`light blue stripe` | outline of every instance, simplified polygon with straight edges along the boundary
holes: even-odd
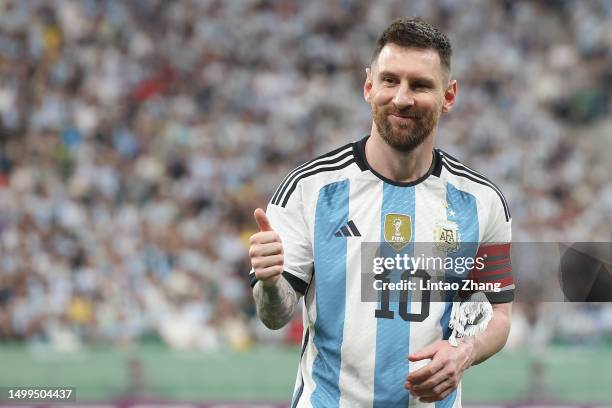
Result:
[[[465,192],[454,187],[451,183],[447,183],[446,194],[446,198],[448,205],[446,212],[447,220],[457,223],[461,244],[458,251],[453,253],[447,255],[454,258],[463,257],[475,257],[477,250],[479,231],[479,227],[476,200],[472,194]],[[443,338],[446,339],[450,338],[451,331],[448,327],[452,305],[451,301],[454,293],[448,291],[445,311],[440,322]],[[457,395],[457,391],[455,390],[443,400],[435,403],[436,408],[449,408],[454,405]],[[467,272],[460,273],[453,271],[445,271],[448,279],[459,279],[467,277]]]
[[[314,260],[316,300],[316,316],[313,341],[317,351],[312,372],[315,388],[310,398],[313,407],[338,407],[340,395],[339,386],[339,378],[341,362],[341,347],[343,339],[343,330],[345,315],[347,238],[343,237],[335,237],[334,233],[348,222],[349,210],[349,181],[345,180],[327,185],[320,190],[315,215],[314,248]]]
[[[393,313],[393,319],[377,318],[376,348],[374,382],[374,408],[408,406],[409,398],[409,393],[403,386],[409,369],[407,357],[409,352],[410,322],[404,321],[399,314],[399,301],[392,291],[390,298],[390,309]],[[414,187],[399,187],[384,183],[381,215],[381,257],[393,257],[397,254],[412,256],[414,251],[414,236],[415,192]],[[390,213],[397,213],[411,216],[411,242],[404,248],[398,252],[385,243],[385,216]],[[398,281],[402,271],[392,272],[393,281]],[[410,297],[408,303],[408,313],[410,313]]]

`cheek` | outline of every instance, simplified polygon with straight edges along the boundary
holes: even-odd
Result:
[[[393,93],[388,90],[382,89],[384,90],[380,90],[377,92],[372,94],[371,101],[372,105],[383,106],[389,104],[393,98]]]
[[[382,102],[387,101],[392,99],[394,95],[394,90],[391,88],[382,86],[378,85],[380,86],[374,86],[371,93],[371,97],[373,101],[380,101]]]
[[[428,110],[429,111],[433,111],[437,112],[441,111],[443,105],[443,101],[438,99],[438,98],[431,96],[430,97],[426,97],[421,99],[420,102],[417,98],[416,103],[416,105]]]
[[[440,114],[444,111],[444,101],[442,100],[438,100],[440,101],[436,101],[435,108],[437,113]]]
[[[441,111],[445,103],[444,94],[443,94],[436,96],[434,103],[435,103],[435,108],[436,106],[437,110]]]

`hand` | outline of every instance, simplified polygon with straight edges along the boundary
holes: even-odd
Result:
[[[252,266],[255,272],[257,279],[261,281],[264,286],[274,286],[277,282],[283,271],[284,260],[282,243],[279,235],[271,228],[270,223],[263,209],[257,208],[254,213],[255,219],[259,227],[260,231],[250,237],[250,245],[249,254]]]
[[[473,344],[470,342],[463,342],[457,347],[451,346],[447,340],[440,340],[415,353],[408,356],[409,361],[418,361],[428,359],[432,359],[429,363],[423,367],[409,374],[406,379],[405,388],[409,390],[413,395],[419,397],[421,402],[432,402],[439,401],[445,398],[458,387],[464,370],[470,367],[472,363]]]

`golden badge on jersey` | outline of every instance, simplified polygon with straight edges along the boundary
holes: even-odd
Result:
[[[390,213],[385,216],[384,236],[386,241],[394,248],[399,251],[400,250],[407,246],[411,239],[412,228],[411,221],[411,217],[407,215],[395,213]]]
[[[450,221],[437,221],[434,231],[434,241],[437,248],[442,251],[447,252],[454,252],[458,250],[460,242],[460,238],[459,229],[457,223]]]

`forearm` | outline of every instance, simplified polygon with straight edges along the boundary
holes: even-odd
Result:
[[[269,328],[273,330],[277,330],[287,324],[293,315],[298,296],[286,279],[281,276],[273,286],[265,286],[262,281],[258,281],[254,287],[253,291],[257,312],[262,322]]]
[[[471,344],[471,355],[472,365],[478,364],[486,360],[501,350],[504,346],[508,337],[510,326],[512,303],[506,303],[502,304],[493,304],[493,316],[485,330],[473,337],[465,340]]]

